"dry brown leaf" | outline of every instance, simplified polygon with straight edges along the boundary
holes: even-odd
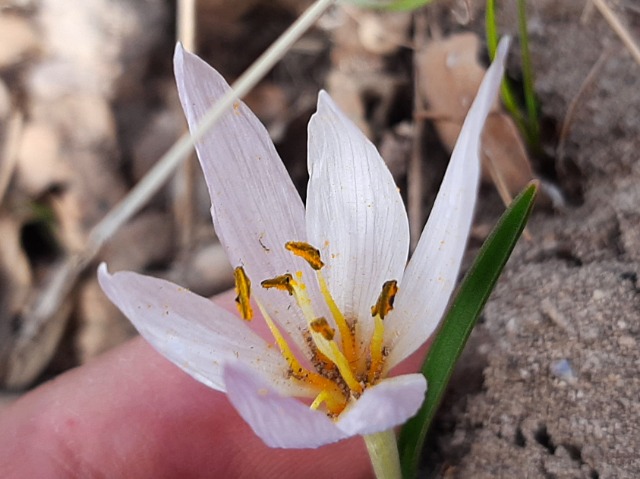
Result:
[[[70,301],[65,302],[50,321],[37,334],[31,335],[34,325],[26,321],[24,313],[27,301],[36,295],[33,274],[28,260],[23,250],[20,238],[22,225],[12,218],[3,215],[0,219],[0,290],[0,386],[9,389],[20,389],[32,383],[48,363],[55,352],[66,325],[70,310]]]
[[[0,68],[6,68],[22,61],[37,49],[38,40],[36,32],[30,21],[24,18],[17,16],[4,14],[6,15],[0,15]]]
[[[430,107],[426,116],[433,120],[442,142],[448,150],[452,151],[465,118],[486,71],[478,61],[479,38],[473,33],[463,33],[440,40],[431,41],[417,56],[420,92]],[[535,176],[532,169],[523,143],[512,119],[502,111],[497,99],[483,131],[481,148],[484,180],[494,182],[506,204]]]
[[[1,215],[0,220],[0,356],[0,379],[3,375],[2,364],[7,352],[10,348],[13,337],[13,322],[22,309],[28,297],[33,281],[32,275],[28,260],[20,244],[20,224],[10,216]]]
[[[332,67],[326,79],[326,89],[345,114],[370,138],[386,127],[385,120],[388,116],[388,112],[399,89],[406,85],[397,72],[387,70],[386,55],[377,52],[388,49],[381,43],[376,46],[363,44],[359,33],[361,26],[360,19],[366,13],[354,8],[337,10],[337,25],[331,31],[333,46],[331,52]],[[410,23],[399,22],[394,38],[404,29],[404,38],[406,38]],[[372,112],[371,105],[376,105]],[[395,45],[395,40],[391,42]]]
[[[136,334],[133,326],[109,300],[102,291],[96,278],[92,277],[78,287],[78,300],[77,311],[78,331],[75,340],[75,347],[80,363],[84,363],[103,352],[122,343]]]
[[[61,159],[60,150],[60,139],[54,128],[43,122],[29,122],[23,129],[17,156],[17,181],[20,188],[31,198],[36,198],[47,191],[65,184],[70,180],[71,172],[68,165]]]

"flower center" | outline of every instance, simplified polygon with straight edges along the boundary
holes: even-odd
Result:
[[[295,255],[305,259],[314,271],[321,294],[337,329],[334,329],[327,318],[316,315],[301,271],[267,279],[261,282],[262,288],[282,290],[293,296],[307,321],[307,329],[304,333],[311,355],[310,360],[312,368],[303,367],[277,326],[260,303],[256,302],[282,354],[289,366],[289,376],[318,392],[310,407],[315,410],[323,407],[331,418],[339,415],[351,399],[357,399],[365,389],[378,381],[387,354],[384,345],[384,318],[393,308],[393,301],[398,289],[396,280],[386,281],[376,303],[371,309],[374,322],[374,330],[369,344],[358,347],[355,340],[355,320],[348,321],[333,299],[321,270],[324,266],[318,249],[304,242],[287,242],[284,247]],[[250,290],[251,284],[242,267],[237,267],[234,271],[237,295],[236,300],[240,313],[245,320],[251,320],[253,313],[250,303]]]

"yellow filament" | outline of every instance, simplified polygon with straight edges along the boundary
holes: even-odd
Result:
[[[306,287],[303,283],[299,283],[295,280],[291,279],[289,283],[291,287],[292,293],[298,305],[302,311],[309,325],[316,319],[316,316],[313,309],[311,300],[307,294]],[[299,272],[297,276],[301,276]]]
[[[335,341],[328,341],[321,335],[312,331],[311,334],[314,341],[319,350],[331,361],[335,364],[348,387],[353,391],[360,393],[362,392],[363,388],[354,375],[346,358],[339,348]]]
[[[371,363],[368,375],[368,381],[370,384],[374,382],[382,367],[384,359],[383,352],[384,326],[383,321],[379,314],[374,317],[374,330],[370,346]]]
[[[350,367],[349,362],[339,348],[335,341],[326,339],[321,333],[314,331],[313,326],[318,319],[315,315],[311,304],[311,300],[308,295],[304,283],[298,283],[296,280],[288,279],[287,284],[291,288],[293,295],[306,318],[310,329],[311,336],[318,350],[330,361],[336,365],[343,379],[350,389],[359,393],[362,392],[362,387],[355,377]],[[298,278],[301,278],[301,273],[297,273]]]
[[[336,384],[332,381],[314,372],[308,370],[301,365],[297,359],[283,336],[277,326],[259,302],[257,307],[259,307],[267,325],[279,348],[283,357],[285,358],[292,372],[293,377],[314,387],[321,390],[326,393],[324,400],[327,404],[327,407],[330,411],[339,409],[343,409],[346,404],[346,399]]]
[[[398,290],[396,279],[384,282],[382,290],[375,305],[371,309],[372,316],[374,317],[374,330],[370,345],[370,351],[371,363],[368,375],[368,382],[373,383],[380,372],[382,368],[384,360],[383,348],[384,332],[383,318],[393,309],[394,300]]]
[[[320,405],[324,402],[327,403],[330,399],[329,395],[326,390],[322,390],[316,397],[310,406],[310,409],[317,410]]]
[[[243,319],[250,321],[253,316],[253,311],[250,302],[250,291],[251,283],[242,266],[240,266],[235,268],[234,273],[235,288],[237,295],[235,299],[239,311]]]
[[[292,242],[294,241],[285,243],[285,248],[293,253],[293,254],[302,258],[315,270],[319,270],[325,265],[321,260],[320,251],[306,242]]]
[[[336,304],[329,290],[323,275],[319,270],[317,276],[321,292],[331,312],[342,339],[342,344],[344,353],[349,363],[355,367],[357,360],[357,356],[355,346],[355,339],[347,322],[344,316]]]

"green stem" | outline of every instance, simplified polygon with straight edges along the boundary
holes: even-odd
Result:
[[[374,434],[363,436],[371,460],[376,479],[401,479],[402,476],[395,432],[391,429],[386,431]]]

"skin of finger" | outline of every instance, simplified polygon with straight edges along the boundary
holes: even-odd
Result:
[[[237,414],[224,395],[197,382],[157,353],[142,338],[137,338],[83,366],[68,372],[30,392],[0,414],[0,469],[5,477],[83,478],[92,477],[184,477],[341,477],[371,477],[371,469],[362,439],[356,437],[314,450],[287,450],[267,448]],[[395,373],[414,371],[419,361],[417,354],[395,369]],[[233,294],[225,294],[215,301],[225,307],[233,308]]]

